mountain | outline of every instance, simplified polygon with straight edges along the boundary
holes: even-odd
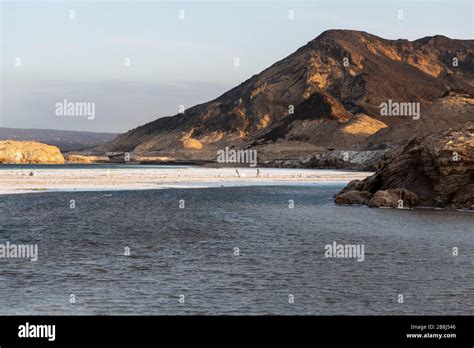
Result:
[[[118,134],[110,133],[99,133],[75,131],[52,130],[44,129],[26,129],[6,128],[0,127],[0,140],[34,140],[43,143],[56,146],[60,148],[62,152],[77,151],[102,145],[116,138]]]
[[[182,114],[161,118],[124,133],[111,142],[96,149],[100,151],[115,152],[130,152],[138,156],[164,156],[177,159],[215,159],[217,150],[230,146],[239,149],[252,148],[258,150],[259,161],[269,161],[300,158],[311,154],[342,150],[381,150],[402,144],[411,137],[471,119],[474,90],[474,40],[457,40],[438,35],[413,41],[403,40],[387,40],[365,32],[346,30],[328,30],[289,56],[278,62],[212,101],[192,107]],[[399,103],[419,103],[421,117],[381,116],[381,104],[392,101]],[[454,113],[447,117],[445,110]]]

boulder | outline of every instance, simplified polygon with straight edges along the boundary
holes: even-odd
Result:
[[[368,205],[369,202],[372,197],[371,193],[367,191],[360,191],[352,190],[346,192],[339,195],[335,198],[335,204],[340,205],[350,205],[355,204]]]
[[[379,207],[402,208],[413,207],[418,205],[421,201],[419,197],[414,193],[405,189],[390,189],[386,190],[380,190],[375,193],[372,197],[368,203],[368,207]]]

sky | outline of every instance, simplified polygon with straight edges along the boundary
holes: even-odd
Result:
[[[347,29],[362,30],[389,39],[405,38],[411,40],[438,34],[460,39],[472,39],[474,31],[474,9],[472,0],[409,1],[182,1],[40,1],[2,1],[0,5],[1,40],[0,61],[0,127],[56,129],[107,132],[123,132],[160,117],[177,114],[181,105],[187,108],[213,99],[290,54],[327,29]],[[57,104],[65,101],[75,103],[94,103],[94,117],[57,115]]]

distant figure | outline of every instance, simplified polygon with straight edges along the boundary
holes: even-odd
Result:
[[[260,172],[258,168],[257,171],[257,175],[255,176],[260,177]]]
[[[36,174],[33,172],[29,172],[29,176],[33,176]]]
[[[235,175],[240,178],[240,174],[237,168],[235,171]]]

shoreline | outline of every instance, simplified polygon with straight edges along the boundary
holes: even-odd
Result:
[[[44,192],[112,191],[157,189],[170,188],[194,188],[230,186],[292,185],[343,184],[355,179],[361,180],[373,173],[369,172],[360,172],[345,170],[313,169],[259,168],[249,168],[229,167],[217,168],[195,167],[139,167],[87,168],[37,168],[31,166],[20,169],[0,169],[0,194],[14,194]]]

